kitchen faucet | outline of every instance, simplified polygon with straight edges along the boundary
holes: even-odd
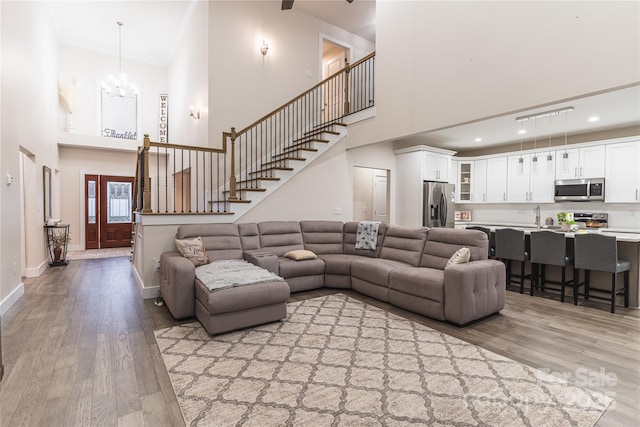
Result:
[[[536,213],[535,220],[535,224],[537,228],[537,230],[540,230],[541,228],[541,223],[540,208],[539,203],[536,207],[535,212]]]

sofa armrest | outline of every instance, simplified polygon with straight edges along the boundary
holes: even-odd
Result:
[[[249,262],[257,266],[265,269],[279,276],[279,266],[278,257],[274,254],[268,251],[261,249],[252,250],[244,251],[244,259]]]
[[[479,260],[463,264],[456,264],[444,270],[444,315],[446,320],[458,325],[462,325],[500,311],[504,308],[506,291],[506,274],[504,264],[496,260]]]
[[[195,314],[195,267],[193,263],[176,252],[164,252],[160,258],[160,266],[161,278],[160,283],[161,293],[167,307],[173,316],[177,319],[194,316]]]

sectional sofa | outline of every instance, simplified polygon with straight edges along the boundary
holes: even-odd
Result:
[[[179,227],[176,238],[182,239],[200,236],[211,260],[244,259],[284,278],[289,287],[254,285],[211,292],[196,278],[193,264],[176,252],[164,252],[161,257],[161,292],[167,307],[176,319],[196,316],[211,334],[259,323],[262,315],[272,320],[284,317],[282,310],[290,293],[320,288],[352,289],[367,296],[428,317],[460,325],[500,312],[505,303],[505,270],[502,262],[487,259],[488,240],[484,232],[473,230],[379,225],[376,250],[356,249],[357,222],[323,221],[271,221],[259,223],[187,225]],[[470,262],[447,266],[448,261],[462,246],[470,249]],[[297,261],[284,256],[287,252],[304,249],[313,252],[318,258]],[[237,300],[248,300],[244,305]]]

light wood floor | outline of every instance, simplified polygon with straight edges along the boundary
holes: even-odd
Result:
[[[131,273],[131,266],[127,257],[108,259],[71,261],[68,266],[52,268],[38,278],[25,280],[25,295],[2,319],[2,345],[5,376],[0,385],[0,426],[79,426],[102,425],[143,426],[183,425],[179,408],[155,342],[153,330],[180,323],[172,319],[165,307],[155,307],[152,300],[142,300]],[[626,310],[620,307],[615,315],[610,314],[606,304],[573,307],[570,299],[563,304],[556,300],[507,292],[507,306],[501,314],[464,328],[459,328],[409,313],[352,292],[344,293],[529,365],[567,375],[570,382],[587,382],[587,388],[612,394],[616,405],[607,410],[598,426],[636,426],[640,417],[640,314],[638,310]],[[337,292],[332,290],[319,290],[292,296],[293,301]],[[611,384],[603,385],[599,375],[607,376]]]

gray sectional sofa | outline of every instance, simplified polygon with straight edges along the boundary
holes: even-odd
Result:
[[[176,238],[182,239],[200,236],[211,260],[244,259],[284,278],[289,287],[261,284],[210,292],[195,276],[195,269],[192,263],[175,252],[164,252],[161,257],[161,293],[169,310],[176,319],[196,316],[211,334],[283,318],[289,293],[321,288],[351,289],[379,300],[428,317],[460,325],[500,312],[505,303],[505,270],[502,262],[487,259],[488,240],[484,232],[473,230],[379,225],[376,250],[356,249],[357,222],[323,221],[271,221],[259,223],[187,225],[179,227]],[[452,265],[445,269],[448,260],[461,246],[470,248],[470,262]],[[284,257],[285,252],[301,249],[311,250],[318,258],[297,261]],[[235,298],[251,301],[247,303],[233,302]]]

